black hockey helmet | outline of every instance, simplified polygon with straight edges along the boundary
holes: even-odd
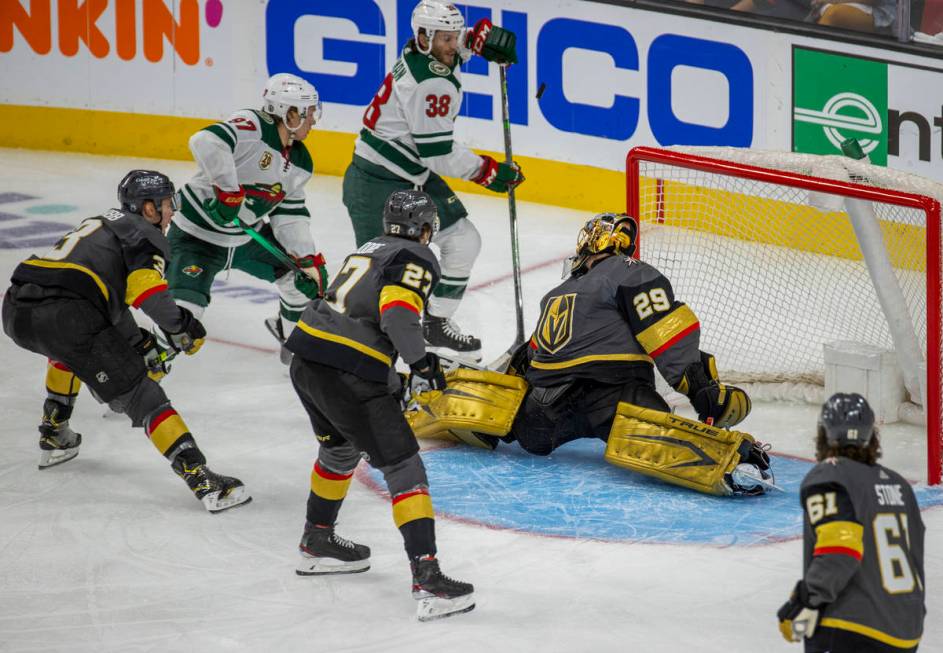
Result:
[[[863,448],[868,446],[874,432],[875,416],[866,399],[857,393],[838,393],[833,395],[824,403],[819,420],[819,425],[824,429],[828,444],[834,446],[854,445]]]
[[[576,253],[571,259],[570,270],[573,274],[579,273],[584,267],[588,258],[594,255],[602,253],[611,253],[624,256],[632,256],[636,249],[638,226],[635,219],[624,213],[600,213],[587,221],[578,234]]]
[[[117,196],[121,209],[127,211],[138,214],[142,212],[144,200],[152,200],[159,209],[161,201],[165,198],[171,198],[173,209],[177,211],[175,188],[170,178],[160,172],[149,170],[131,170],[118,185]]]
[[[439,221],[437,209],[430,195],[424,192],[416,190],[400,190],[392,193],[386,201],[383,212],[383,226],[385,234],[402,237],[414,240],[419,240],[425,226],[429,226],[433,237],[439,230]]]

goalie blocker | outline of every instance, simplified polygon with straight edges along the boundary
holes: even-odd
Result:
[[[712,495],[761,494],[774,486],[768,456],[751,435],[695,421],[661,410],[621,401],[615,404],[604,457],[608,463]],[[407,420],[417,437],[443,439],[485,448],[495,448],[499,439],[510,442],[528,427],[526,415],[519,410],[529,389],[522,377],[485,370],[461,369],[447,373],[447,390],[422,393],[414,398],[413,409],[406,413]],[[702,387],[692,390],[699,398],[699,413],[727,426],[735,425],[747,415],[750,405],[747,395],[738,388],[722,387],[712,391]],[[708,355],[701,360],[713,359]]]

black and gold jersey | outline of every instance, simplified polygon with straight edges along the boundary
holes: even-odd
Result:
[[[41,256],[32,256],[18,265],[12,275],[12,282],[22,284],[31,283],[47,288],[60,288],[72,294],[81,296],[100,308],[112,323],[116,325],[128,306],[138,307],[151,296],[167,289],[164,272],[169,252],[168,240],[158,228],[147,221],[140,215],[112,209],[99,216],[88,218],[60,239],[50,251]]]
[[[689,307],[675,299],[669,281],[655,268],[643,262],[617,256],[611,256],[598,262],[585,274],[571,277],[545,295],[541,302],[541,316],[529,345],[534,351],[526,379],[534,386],[549,386],[577,379],[591,379],[608,383],[618,383],[650,373],[655,364],[668,383],[676,383],[688,365],[699,360],[699,321]]]
[[[804,511],[804,576],[812,605],[822,605],[819,622],[823,626],[854,632],[903,650],[916,646],[922,634],[925,611],[924,567],[923,560],[925,531],[916,497],[908,482],[896,472],[880,465],[871,466],[845,458],[830,458],[815,466],[804,479],[801,488],[801,500]]]
[[[309,304],[285,345],[300,358],[347,371],[371,381],[386,382],[398,355],[409,365],[426,355],[421,327],[421,316],[430,292],[441,277],[439,264],[428,247],[412,240],[390,236],[382,236],[366,243],[347,258],[322,300],[315,300]]]

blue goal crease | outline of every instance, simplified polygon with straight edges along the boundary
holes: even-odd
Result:
[[[716,497],[689,490],[606,464],[603,459],[604,442],[587,439],[572,442],[545,457],[531,455],[516,445],[502,445],[494,452],[463,446],[444,447],[422,453],[437,514],[486,526],[554,537],[667,544],[697,544],[724,547],[768,544],[801,537],[803,521],[797,494],[802,480],[814,463],[775,455],[772,462],[777,484],[785,490],[758,497]],[[943,490],[917,486],[915,490],[922,508],[943,504]],[[370,479],[382,488],[382,474],[370,468]]]

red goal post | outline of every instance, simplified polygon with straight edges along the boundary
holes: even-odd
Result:
[[[924,407],[916,412],[926,419],[928,483],[940,484],[943,467],[943,433],[941,319],[941,269],[940,208],[943,186],[929,180],[842,157],[723,148],[635,148],[627,154],[627,212],[640,221],[638,257],[663,270],[679,296],[701,316],[703,348],[715,354],[724,377],[739,383],[776,383],[813,388],[812,396],[821,401],[824,384],[823,346],[830,341],[846,340],[896,351],[911,401]]]

